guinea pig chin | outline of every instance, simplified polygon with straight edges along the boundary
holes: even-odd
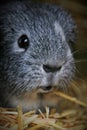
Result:
[[[50,91],[51,92],[45,93],[38,93],[38,90],[33,90],[33,91],[29,93],[30,92],[27,92],[18,97],[16,96],[12,96],[12,97],[9,102],[10,102],[11,106],[15,107],[20,104],[22,107],[24,112],[25,111],[34,110],[32,109],[36,110],[34,109],[38,110],[40,107],[41,109],[45,107],[43,106],[50,106],[48,107],[55,106],[58,104],[59,99],[60,98],[55,95],[54,94],[54,93]]]

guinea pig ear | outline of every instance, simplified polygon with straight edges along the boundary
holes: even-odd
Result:
[[[57,11],[56,9],[57,13],[56,11],[57,19],[57,20],[61,27],[64,33],[66,39],[69,44],[69,42],[72,43],[76,41],[77,30],[77,27],[71,16],[71,15],[68,14],[68,12],[61,8],[60,7]]]

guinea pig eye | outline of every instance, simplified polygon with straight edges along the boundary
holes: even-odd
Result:
[[[29,46],[29,37],[28,39],[27,35],[22,35],[18,40],[18,45],[20,48],[27,49]]]

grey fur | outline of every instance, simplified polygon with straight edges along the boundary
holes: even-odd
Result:
[[[47,86],[53,86],[53,88],[58,89],[62,89],[62,91],[65,86],[65,90],[72,79],[74,75],[75,66],[73,57],[70,49],[69,44],[70,41],[74,42],[75,40],[75,29],[76,27],[70,15],[65,11],[61,8],[57,6],[48,4],[38,4],[30,2],[12,2],[10,3],[5,5],[1,7],[0,8],[0,100],[2,106],[9,106],[13,107],[19,104],[21,104],[22,105],[24,110],[35,109],[37,109],[45,105],[52,106],[52,104],[50,105],[48,99],[44,99],[43,93],[42,91],[41,94],[37,94],[41,92],[38,92],[40,88],[42,89]],[[29,38],[30,42],[30,47],[26,50],[19,48],[17,44],[18,40],[18,39],[22,34],[26,34]],[[48,65],[48,64],[54,67],[62,66],[61,70],[54,73],[53,72],[47,73],[43,70],[43,64]],[[36,96],[37,100],[34,104],[34,98],[31,102],[30,100],[32,99],[27,99],[25,98],[24,100],[24,95],[29,92],[30,98],[32,94],[33,96],[33,90]],[[55,30],[55,23],[57,27]],[[61,32],[57,29],[60,28]],[[27,104],[27,108],[26,106],[25,104]],[[66,83],[67,85],[64,84]],[[54,106],[57,104],[53,105]]]

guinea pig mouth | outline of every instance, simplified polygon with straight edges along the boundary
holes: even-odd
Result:
[[[38,90],[39,93],[48,93],[52,91],[53,90],[53,86],[40,86]]]

